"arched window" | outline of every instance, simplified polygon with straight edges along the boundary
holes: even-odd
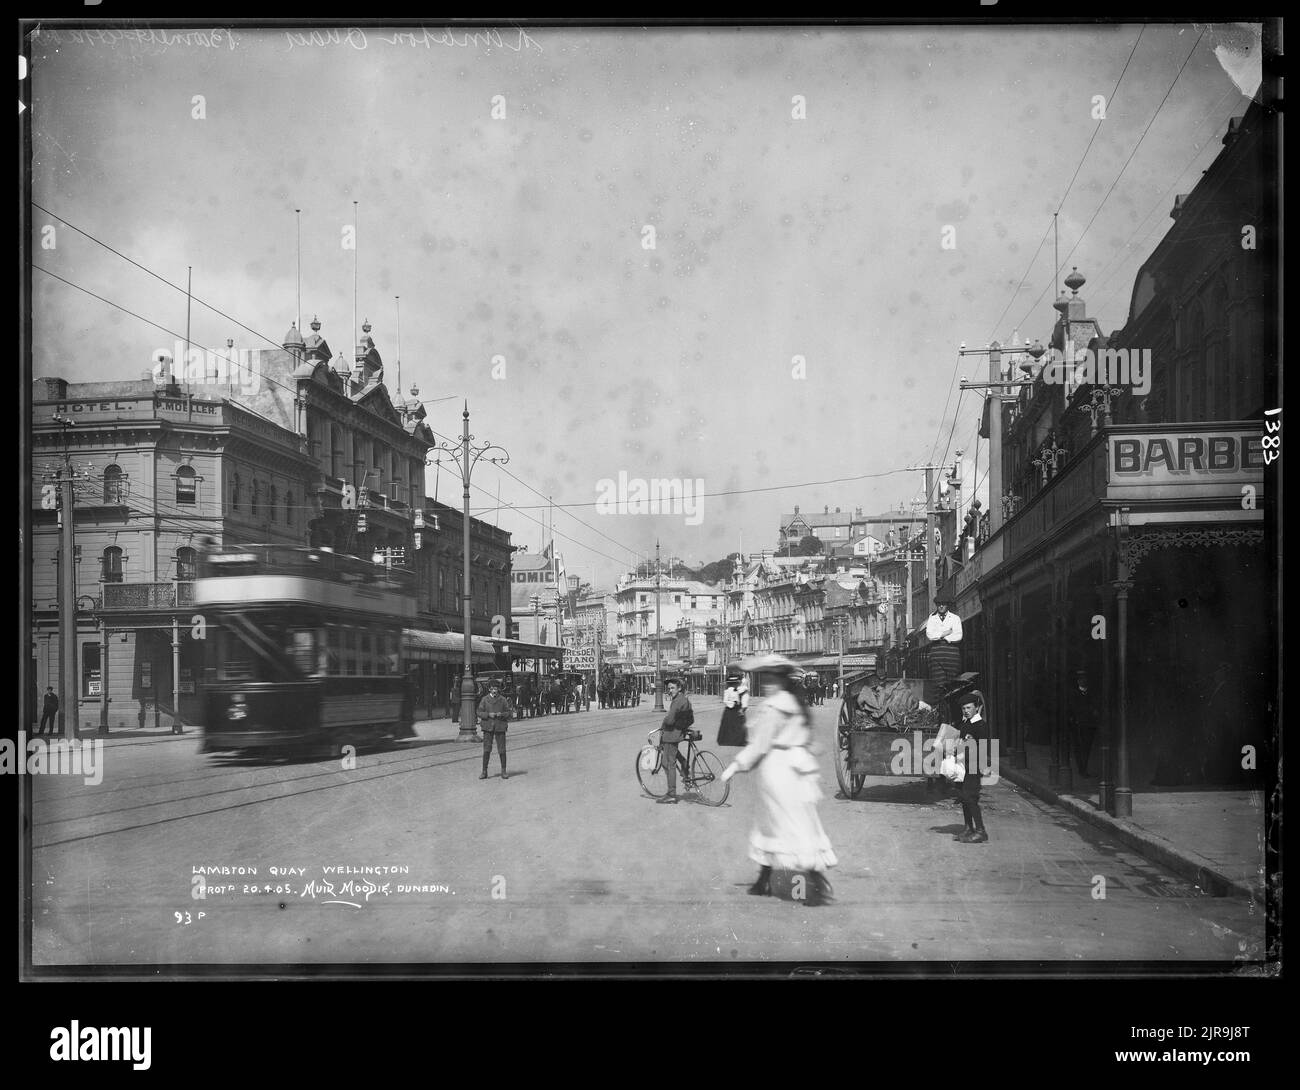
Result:
[[[178,468],[176,478],[176,504],[183,504],[192,505],[196,503],[196,473],[192,466],[183,465]]]
[[[122,471],[119,465],[111,464],[105,468],[103,479],[103,503],[108,504],[120,504],[122,500]]]
[[[193,581],[196,576],[196,551],[191,546],[177,548],[176,561],[177,579],[181,581]]]
[[[115,546],[109,546],[104,550],[102,558],[101,581],[107,583],[123,582],[123,559],[122,548]]]

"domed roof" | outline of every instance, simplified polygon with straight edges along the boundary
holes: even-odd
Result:
[[[295,322],[291,326],[290,330],[286,333],[282,341],[282,345],[286,350],[294,348],[304,348],[305,344]]]

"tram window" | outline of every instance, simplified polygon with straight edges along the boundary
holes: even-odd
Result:
[[[364,676],[368,676],[374,673],[373,660],[372,635],[368,632],[363,631],[359,634],[358,659],[358,673]]]
[[[344,666],[344,673],[349,676],[354,676],[358,673],[357,654],[357,633],[352,628],[343,628],[342,633],[342,658]]]
[[[288,647],[291,657],[296,669],[304,676],[309,676],[313,671],[313,667],[316,661],[315,645],[316,635],[314,629],[293,629],[290,633],[290,639]]]
[[[326,632],[326,662],[324,672],[329,675],[337,676],[342,673],[341,658],[341,636],[340,629],[336,626],[330,625]]]
[[[245,643],[232,633],[222,630],[217,633],[218,660],[217,665],[218,676],[222,681],[250,680],[254,678],[255,672],[251,651]]]

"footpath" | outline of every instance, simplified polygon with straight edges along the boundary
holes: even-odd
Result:
[[[1101,807],[1098,780],[1073,773],[1071,785],[1062,769],[1061,783],[1049,784],[1049,746],[1029,745],[1027,768],[998,767],[1000,777],[1098,827],[1140,854],[1164,866],[1215,896],[1240,896],[1263,903],[1266,878],[1265,844],[1266,816],[1264,793],[1262,789],[1203,787],[1159,788],[1133,784],[1133,814],[1127,818],[1114,818]]]

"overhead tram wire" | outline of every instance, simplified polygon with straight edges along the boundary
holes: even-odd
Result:
[[[1098,123],[1059,201],[1051,223],[1047,227],[1002,313],[994,324],[993,331],[988,338],[989,343],[996,337],[997,332],[1023,286],[1059,215],[1087,156],[1104,121],[1103,117]],[[935,438],[931,448],[929,461],[933,462],[933,457],[951,397],[951,392],[961,365],[961,358],[959,355],[954,364],[953,374],[950,380],[944,411],[941,415]],[[1112,90],[1108,103],[1112,103],[1139,45],[1145,28],[1143,24]],[[948,456],[946,449],[940,463]],[[1060,274],[1058,268],[1053,280]],[[959,410],[955,408],[954,415]]]
[[[160,274],[131,258],[55,213],[32,201],[34,207],[58,220],[66,226],[94,242],[144,272],[177,291],[183,293],[187,291]],[[269,336],[247,325],[213,305],[195,296],[191,296],[193,301],[275,347],[283,346]]]
[[[1156,109],[1098,206],[1071,248],[1056,270],[1053,281],[1053,288],[1061,270],[1069,264],[1070,258],[1079,246],[1116,187],[1166,103],[1183,72],[1207,31],[1203,29],[1186,56]],[[1020,324],[1024,324],[1044,297],[1046,288],[1030,307]]]
[[[988,338],[989,343],[997,336],[997,332],[1015,300],[1048,236],[1053,229],[1050,222],[1033,254],[1005,309],[994,324],[993,329]],[[1053,218],[1053,224],[1062,210],[1066,199],[1099,132],[1105,118],[1099,120],[1067,186],[1058,202]],[[1143,23],[1120,73],[1115,83],[1107,103],[1112,106],[1119,88],[1131,62],[1142,37],[1145,27]]]
[[[1169,194],[1179,185],[1186,174],[1207,151],[1214,151],[1213,143],[1207,143],[1199,146],[1171,183],[1156,200],[1129,234],[1133,237],[1143,230],[1148,220],[1165,205]],[[1148,231],[1137,245],[1128,247],[1128,253],[1120,248],[1101,268],[1090,274],[1090,281],[1094,286],[1092,290],[1096,295],[1095,284],[1105,281],[1112,267],[1118,262],[1122,265],[1140,250],[1145,241],[1155,231]],[[1222,106],[1231,98],[1240,97],[1240,93],[1234,86],[1223,96],[1188,139],[1193,140],[1209,125],[1221,130],[1232,116],[1221,119],[1217,116]],[[1155,230],[1160,229],[1164,225],[1157,222]]]

